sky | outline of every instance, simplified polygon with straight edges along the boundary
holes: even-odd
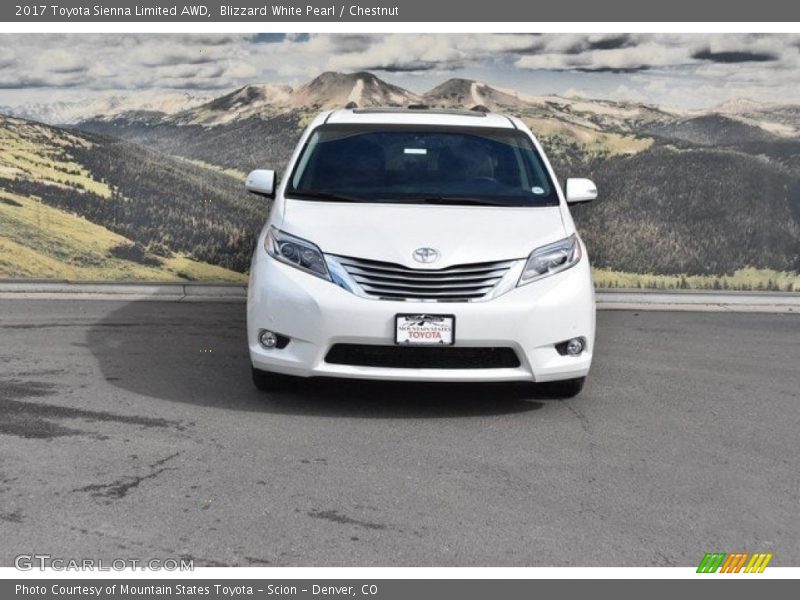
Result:
[[[554,94],[642,102],[673,108],[699,109],[737,98],[800,104],[800,34],[785,34],[289,34],[0,34],[0,105],[69,101],[110,94],[135,95],[167,90],[214,97],[243,85],[255,83],[302,83],[327,70],[346,72],[369,70],[385,80],[421,93],[451,77],[468,78],[534,95]]]

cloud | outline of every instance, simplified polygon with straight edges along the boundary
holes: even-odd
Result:
[[[537,52],[519,56],[516,65],[521,68],[538,69],[572,69],[580,71],[626,73],[656,68],[668,69],[692,67],[710,63],[723,64],[760,63],[774,62],[794,67],[790,59],[782,59],[786,49],[797,43],[795,36],[755,34],[729,34],[709,35],[687,34],[615,34],[574,36],[560,34],[544,37]]]
[[[141,65],[150,67],[163,66],[186,65],[198,65],[211,63],[218,60],[213,53],[202,47],[196,48],[194,52],[188,51],[171,51],[165,52],[148,48],[144,48],[135,55]]]
[[[8,68],[14,66],[17,62],[14,52],[7,48],[0,47],[0,69]]]
[[[625,74],[634,73],[649,70],[651,67],[647,65],[636,65],[638,66],[620,67],[601,66],[593,67],[577,67],[573,70],[586,73],[602,73]]]
[[[251,83],[301,83],[326,70],[350,72],[371,70],[395,83],[423,91],[449,76],[474,77],[531,93],[550,93],[575,89],[612,97],[635,96],[659,102],[703,102],[694,89],[705,89],[710,101],[746,93],[789,98],[800,83],[800,36],[793,34],[714,34],[576,33],[542,34],[518,33],[474,34],[311,34],[300,33],[244,34],[56,34],[0,34],[0,88],[20,91],[50,88],[48,98],[57,96],[57,90],[83,90],[86,94],[138,92],[167,89],[186,90],[230,90]]]
[[[428,61],[417,61],[412,63],[388,64],[382,64],[368,65],[362,68],[362,70],[369,71],[380,71],[390,73],[413,73],[417,72],[430,71],[444,68],[439,63]],[[451,63],[442,70],[454,70],[459,67]]]
[[[37,74],[41,76],[47,73],[51,74],[56,77],[61,75],[80,74],[88,71],[90,64],[90,59],[86,57],[63,53],[51,50],[46,50],[37,54],[33,61],[32,73]]]
[[[543,51],[547,46],[545,41],[540,39],[533,39],[529,44],[522,46],[513,50],[514,54],[518,55],[537,54]]]
[[[226,73],[230,77],[237,80],[254,80],[258,77],[259,71],[253,64],[237,63],[231,66],[230,66]]]
[[[198,80],[215,79],[222,77],[226,73],[226,69],[222,65],[216,64],[209,64],[200,69],[195,68],[193,65],[183,64],[171,65],[162,67],[159,72],[160,79],[194,79]]]
[[[321,45],[327,45],[332,53],[327,62],[326,69],[355,71],[371,68],[396,72],[430,71],[434,68],[443,71],[465,68],[472,65],[492,63],[509,54],[518,51],[530,51],[536,37],[528,34],[397,35],[342,36],[330,34],[322,36],[312,36],[310,50]]]
[[[52,88],[54,82],[52,78],[46,78],[34,76],[24,76],[18,77],[0,76],[0,89],[9,89],[30,88],[34,89],[45,88]],[[76,88],[82,86],[82,80],[77,78],[64,78],[57,81],[57,88]]]
[[[226,35],[212,34],[190,34],[184,35],[184,39],[189,43],[202,46],[221,46],[234,44],[253,38],[248,34],[241,35],[231,34]]]
[[[310,39],[310,35],[308,33],[298,32],[291,32],[285,34],[287,40],[294,43],[302,43],[306,42]]]
[[[278,43],[283,41],[287,38],[287,34],[279,33],[259,33],[252,39],[256,43]]]
[[[622,34],[620,35],[614,35],[594,40],[590,38],[588,42],[588,50],[612,50],[624,48],[635,47],[637,44],[631,35],[627,34]]]
[[[365,52],[369,50],[375,41],[374,36],[359,34],[343,34],[332,37],[332,46],[335,52],[346,53]]]
[[[585,52],[623,49],[637,46],[637,42],[633,35],[627,34],[612,34],[610,35],[589,35],[583,37],[567,48],[562,52],[565,54],[580,54]],[[558,47],[552,48],[558,53]]]
[[[714,52],[707,48],[692,54],[692,58],[720,63],[768,62],[778,60],[778,55],[765,52],[739,51],[726,51]]]

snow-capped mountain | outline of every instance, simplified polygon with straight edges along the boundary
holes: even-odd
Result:
[[[294,108],[294,103],[292,97],[292,88],[287,85],[259,84],[245,86],[227,94],[171,115],[167,118],[170,122],[181,125],[193,124],[198,125],[218,125],[252,117],[259,117],[276,114]]]
[[[678,111],[640,103],[548,95],[531,95],[469,79],[452,78],[424,93],[419,94],[387,82],[369,72],[344,73],[325,72],[307,82],[296,86],[268,83],[247,85],[215,98],[202,97],[179,92],[139,93],[128,95],[113,95],[82,101],[35,104],[0,108],[0,112],[48,123],[70,124],[93,123],[96,130],[103,123],[113,123],[116,127],[126,124],[217,127],[239,123],[252,119],[269,120],[282,115],[341,107],[354,103],[361,107],[421,104],[442,108],[470,108],[484,106],[491,110],[515,114],[541,126],[544,119],[545,130],[552,131],[554,127],[578,128],[587,132],[613,131],[630,133],[657,128],[706,115],[719,115],[781,137],[800,136],[800,107],[756,102],[748,99],[738,99],[702,111]]]
[[[749,125],[759,127],[773,134],[783,137],[795,137],[800,135],[800,106],[794,105],[755,101],[750,99],[742,98],[725,102],[714,107],[712,112],[740,121]]]
[[[294,95],[294,100],[297,106],[327,108],[340,107],[352,102],[362,107],[371,106],[401,106],[419,102],[419,96],[405,89],[386,82],[369,72],[360,72],[349,74],[334,72],[324,72],[313,80],[296,88]]]
[[[361,107],[384,106],[406,106],[412,104],[423,104],[437,108],[470,108],[483,105],[490,110],[508,112],[534,118],[552,118],[571,125],[594,130],[613,128],[629,131],[645,123],[669,121],[677,115],[658,108],[642,104],[560,97],[552,95],[534,96],[472,80],[456,78],[450,79],[421,95],[387,82],[369,72],[347,73],[325,72],[307,83],[296,86],[266,84],[246,86],[205,103],[168,116],[163,121],[177,125],[198,125],[213,127],[233,123],[252,118],[267,119],[294,111],[315,111],[345,106],[352,102]]]
[[[466,79],[454,78],[446,81],[423,95],[422,100],[430,106],[448,108],[470,108],[476,106],[483,106],[494,111],[518,113],[531,117],[555,118],[569,124],[596,130],[612,128],[627,130],[643,123],[657,122],[672,119],[675,113],[659,108],[639,103],[545,95],[536,96],[494,86],[482,82]]]
[[[418,95],[386,82],[368,72],[345,74],[333,72],[325,72],[307,83],[297,86],[266,84],[245,86],[225,95],[185,111],[173,115],[167,120],[171,123],[215,126],[253,117],[267,118],[293,110],[304,109],[320,110],[344,106],[351,102],[361,106],[402,106],[421,101]]]
[[[774,105],[771,103],[760,102],[747,98],[736,98],[716,105],[712,110],[720,114],[733,115],[744,115],[750,113],[763,111],[764,109]]]
[[[12,106],[0,106],[0,113],[50,124],[74,124],[91,119],[111,119],[126,113],[146,113],[168,115],[194,107],[210,100],[205,96],[196,96],[181,92],[138,92],[127,95],[112,95],[61,102],[24,104]]]
[[[484,106],[492,110],[502,107],[522,107],[528,103],[517,93],[498,89],[477,81],[459,78],[451,78],[422,95],[424,103],[434,107],[451,108],[470,108],[476,106]]]

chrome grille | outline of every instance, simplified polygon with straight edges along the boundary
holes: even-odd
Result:
[[[358,258],[344,257],[338,256],[337,260],[367,296],[390,300],[470,301],[483,298],[498,284],[514,263],[513,260],[457,265],[441,269],[412,269],[402,265]]]

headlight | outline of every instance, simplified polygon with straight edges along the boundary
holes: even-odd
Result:
[[[283,232],[271,226],[265,240],[265,249],[269,255],[279,261],[327,280],[331,280],[324,256],[318,247],[310,242]]]
[[[524,285],[565,270],[577,264],[581,257],[581,248],[577,233],[569,237],[554,243],[543,246],[533,251],[529,257],[517,286]]]

